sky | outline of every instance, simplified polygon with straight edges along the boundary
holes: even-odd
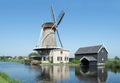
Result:
[[[51,10],[51,5],[55,6],[54,7],[56,19],[58,17],[62,9],[63,10],[65,11],[65,15],[63,19],[58,28],[59,32],[64,48],[70,50],[70,57],[74,57],[74,53],[76,52],[78,48],[83,47],[90,46],[99,45],[103,44],[109,52],[108,56],[109,58],[113,58],[116,56],[120,57],[120,37],[119,39],[120,33],[120,0],[68,0],[17,0],[0,0],[0,56],[27,56],[29,53],[34,52],[33,49],[36,45],[39,39],[40,32],[41,28],[41,25],[46,22],[50,22],[52,21]],[[60,46],[58,41],[58,47]]]

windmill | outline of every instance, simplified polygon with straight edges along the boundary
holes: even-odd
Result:
[[[60,13],[57,20],[56,19],[54,11],[53,6],[51,6],[51,11],[53,20],[52,18],[52,22],[47,22],[42,25],[42,27],[39,41],[36,48],[34,50],[38,52],[41,56],[40,55],[40,60],[43,64],[44,62],[47,63],[51,62],[54,63],[59,63],[63,62],[64,63],[68,63],[69,61],[69,57],[70,51],[65,49],[63,49],[63,47],[60,37],[58,30],[58,26],[59,26],[65,14],[65,12],[63,11]],[[58,39],[60,43],[61,48],[59,48],[57,47],[56,38],[56,33],[58,37]]]
[[[57,22],[56,19],[54,11],[53,6],[51,6],[51,12],[52,14],[53,22],[47,22],[42,25],[42,29],[40,29],[44,31],[41,31],[40,38],[38,42],[37,47],[40,47],[40,43],[42,43],[42,48],[56,48],[57,46],[55,35],[55,31],[57,33],[58,39],[60,43],[62,49],[63,47],[60,37],[58,30],[58,27],[62,20],[65,14],[64,10],[63,12],[62,10],[58,17]],[[44,32],[43,34],[41,33]]]

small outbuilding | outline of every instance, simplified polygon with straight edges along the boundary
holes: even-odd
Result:
[[[108,52],[106,48],[102,45],[98,45],[96,46],[82,47],[77,50],[75,54],[75,58],[79,58],[81,62],[82,65],[104,65],[104,64],[107,60],[108,56]]]

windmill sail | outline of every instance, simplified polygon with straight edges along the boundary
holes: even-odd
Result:
[[[59,16],[57,20],[57,27],[59,25],[63,18],[65,14],[65,13],[66,12],[62,11]]]
[[[60,36],[58,30],[56,30],[58,37],[61,47],[62,49],[63,47],[62,42],[60,38]]]
[[[58,26],[61,22],[65,14],[65,13],[63,10],[59,15],[57,21],[56,20],[53,6],[51,6],[51,12],[53,20],[53,22],[49,23],[42,24],[45,26],[42,26],[44,30],[44,35],[43,32],[42,28],[41,31],[39,39],[37,46],[38,48],[42,42],[42,47],[48,47],[46,48],[51,47],[56,47],[57,46],[55,36],[54,34],[55,32],[56,31],[58,38],[59,41],[62,48],[63,48],[63,47],[60,37],[59,33],[57,29]],[[42,39],[42,35],[43,33],[43,37]]]
[[[41,29],[39,39],[37,45],[37,47],[40,47],[40,45],[42,38],[43,33],[43,29]]]
[[[51,10],[53,19],[53,22],[56,23],[56,20],[54,11],[53,6],[51,6]]]

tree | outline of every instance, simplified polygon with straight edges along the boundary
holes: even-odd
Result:
[[[22,56],[18,56],[18,59],[23,59],[23,57]]]
[[[120,60],[118,56],[114,56],[116,57],[113,59],[117,60]]]
[[[28,55],[29,59],[32,59],[33,56],[39,56],[41,55],[36,52],[33,52]]]

